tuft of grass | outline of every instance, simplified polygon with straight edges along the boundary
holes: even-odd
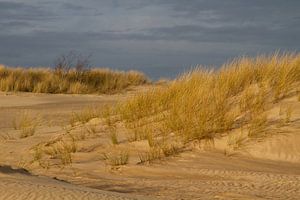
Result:
[[[42,162],[41,161],[43,157],[43,151],[41,145],[36,145],[38,146],[35,146],[33,150],[34,150],[33,153],[33,158],[32,162],[39,162],[40,166]]]
[[[114,166],[119,166],[128,164],[129,160],[129,151],[125,150],[116,149],[108,153],[103,153],[103,159],[106,160],[107,164],[109,164],[111,166],[116,167]]]
[[[71,126],[73,126],[77,123],[79,123],[83,124],[88,123],[91,119],[100,117],[99,109],[94,107],[92,107],[90,106],[83,109],[82,111],[78,112],[73,112],[71,116],[70,121]]]
[[[24,127],[21,129],[20,138],[24,138],[28,137],[33,136],[36,130],[36,127],[34,126],[27,126],[29,127]]]
[[[54,144],[49,147],[45,148],[43,151],[45,154],[50,155],[52,159],[58,159],[60,160],[62,165],[65,166],[71,164],[72,164],[72,153],[74,153],[77,151],[77,147],[75,141],[73,140],[69,142],[64,141],[60,141]]]
[[[162,146],[161,149],[164,156],[164,157],[168,157],[177,155],[182,152],[182,147],[177,144],[178,145],[174,144],[166,144]]]
[[[20,130],[20,138],[25,138],[34,135],[34,134],[39,123],[37,118],[36,117],[32,117],[30,113],[26,111],[25,112],[21,112],[13,121],[12,123],[15,130]]]
[[[60,165],[63,167],[68,166],[66,165],[71,165],[73,161],[72,156],[72,154],[77,152],[77,146],[75,140],[75,138],[71,135],[69,135],[69,138],[65,138],[65,139],[61,138],[51,141],[44,143],[39,144],[33,147],[33,158],[32,163],[34,162],[38,162],[41,167],[45,168],[49,168],[52,164],[51,160],[53,160],[57,159],[60,161]]]
[[[163,154],[160,148],[154,147],[152,148],[150,148],[150,150],[146,152],[139,153],[140,164],[147,163],[152,163],[153,161],[160,160],[163,158]]]

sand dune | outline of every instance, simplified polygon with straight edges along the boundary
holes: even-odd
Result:
[[[1,139],[0,166],[0,199],[50,199],[161,199],[243,199],[247,200],[258,199],[300,199],[300,144],[299,129],[300,109],[298,101],[292,98],[287,100],[293,104],[294,111],[291,124],[281,127],[281,133],[272,135],[267,139],[251,143],[243,150],[224,155],[227,139],[223,138],[215,141],[215,146],[207,151],[197,147],[196,143],[193,151],[186,151],[177,156],[171,157],[154,163],[150,165],[140,165],[136,164],[138,160],[137,155],[132,155],[131,161],[128,165],[113,170],[100,159],[101,151],[105,142],[109,141],[100,130],[98,137],[91,137],[79,142],[79,151],[75,153],[72,167],[43,169],[36,165],[27,165],[32,158],[31,147],[41,142],[50,140],[62,134],[60,123],[68,123],[71,111],[78,111],[90,104],[101,106],[107,103],[112,103],[127,98],[127,94],[110,96],[106,95],[99,96],[63,95],[16,94],[6,95],[2,93],[0,97],[0,133]],[[21,110],[28,110],[44,119],[42,125],[38,127],[36,134],[30,137],[22,139],[18,138],[18,132],[11,127],[12,118]],[[143,142],[133,142],[129,148],[139,148],[143,146]],[[24,167],[29,169],[30,173],[24,170],[16,169]],[[276,106],[272,112],[278,113],[278,104]],[[54,119],[53,123],[49,123],[48,119]],[[6,166],[14,166],[13,170]],[[11,138],[5,138],[8,133]]]
[[[35,200],[42,199],[40,200],[64,199],[68,200],[83,199],[97,199],[102,200],[106,199],[111,200],[123,200],[146,199],[141,197],[132,197],[132,196],[103,191],[89,188],[76,186],[71,184],[56,180],[44,177],[40,177],[31,175],[21,170],[14,170],[10,168],[6,167],[0,167],[0,199],[7,200],[26,200]]]

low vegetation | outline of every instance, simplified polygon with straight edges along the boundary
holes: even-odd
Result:
[[[12,123],[15,130],[19,130],[20,132],[20,138],[25,138],[34,135],[34,134],[39,123],[39,121],[37,117],[33,117],[29,112],[25,111],[20,113],[19,113],[17,117],[16,116]]]
[[[300,54],[277,54],[252,58],[242,57],[224,65],[218,70],[207,70],[200,67],[161,87],[154,88],[145,92],[140,93],[125,101],[113,106],[107,106],[101,110],[88,109],[80,113],[74,114],[71,123],[80,122],[79,126],[86,127],[93,118],[101,118],[97,120],[100,129],[106,134],[102,134],[107,144],[100,148],[105,152],[102,157],[109,166],[119,166],[128,164],[131,153],[138,156],[139,163],[150,163],[154,161],[177,155],[196,144],[213,146],[216,138],[227,136],[229,149],[224,151],[226,155],[243,147],[250,141],[264,138],[271,134],[270,127],[280,127],[271,125],[275,122],[269,119],[268,111],[275,106],[280,107],[278,124],[282,123],[286,124],[291,123],[293,109],[289,106],[281,107],[282,99],[296,94],[300,87]],[[69,148],[73,143],[56,143],[64,148],[55,148],[42,152],[53,157],[58,157],[64,165],[72,161],[70,155],[75,152],[74,148]],[[95,134],[96,126],[87,132],[91,135]],[[73,142],[80,140],[73,133]],[[37,158],[41,155],[37,153]]]
[[[45,168],[49,168],[54,165],[57,165],[61,167],[64,167],[73,163],[72,154],[76,152],[77,152],[77,146],[76,141],[73,135],[69,134],[64,137],[60,137],[47,142],[43,142],[36,145],[32,148],[33,152],[33,158],[32,163],[37,162],[41,167]],[[59,162],[54,162],[58,160]]]
[[[227,135],[231,130],[242,128],[247,131],[247,137],[254,139],[264,137],[268,134],[268,123],[269,123],[267,111],[272,104],[275,104],[291,94],[295,93],[300,84],[300,55],[291,53],[282,54],[276,53],[269,56],[259,56],[255,58],[250,58],[244,57],[236,59],[229,63],[223,65],[221,69],[215,71],[205,69],[200,67],[182,76],[165,87],[141,93],[126,102],[121,104],[117,111],[119,117],[129,133],[134,136],[134,141],[147,138],[146,130],[153,130],[152,136],[148,138],[150,146],[154,137],[164,138],[166,144],[177,139],[186,144],[196,140],[212,140],[218,136]],[[162,156],[152,149],[147,153],[140,156],[141,162],[149,161]],[[291,116],[291,108],[285,109],[285,123],[289,123]],[[237,142],[234,149],[248,139],[241,137]]]
[[[90,106],[83,109],[82,111],[78,112],[73,112],[71,116],[70,121],[71,126],[73,126],[77,123],[84,124],[90,121],[91,119],[100,117],[101,116],[101,112],[100,112],[99,108]]]
[[[111,149],[109,152],[103,153],[103,158],[107,163],[109,165],[113,167],[124,165],[128,164],[129,160],[129,154],[128,150],[120,149]]]
[[[150,150],[146,152],[139,153],[139,158],[140,162],[138,163],[142,164],[147,163],[152,163],[153,161],[162,159],[163,155],[162,156],[162,152],[160,148],[158,148],[152,147],[154,148],[150,148]]]
[[[0,91],[11,92],[23,92],[46,93],[58,93],[79,94],[102,93],[114,93],[120,91],[129,87],[144,84],[148,82],[148,80],[145,75],[139,72],[135,71],[124,72],[120,71],[115,71],[107,69],[85,69],[85,70],[73,68],[67,68],[69,69],[61,68],[52,69],[42,68],[11,68],[3,66],[0,66]]]
[[[157,160],[161,160],[164,158],[170,157],[171,156],[175,156],[182,152],[183,151],[183,147],[181,145],[168,143],[169,144],[159,144],[154,146],[150,146],[149,150],[145,152],[141,152],[138,154],[140,162],[138,163],[142,164],[147,163],[151,163]]]

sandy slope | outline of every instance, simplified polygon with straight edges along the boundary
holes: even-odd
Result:
[[[239,156],[235,157],[224,157],[223,153],[214,152],[208,153],[192,152],[187,152],[177,157],[149,166],[128,166],[118,172],[114,172],[108,175],[103,171],[96,168],[96,165],[90,166],[89,171],[85,171],[79,164],[74,166],[79,171],[81,179],[73,178],[68,179],[73,183],[103,190],[144,195],[156,196],[157,199],[255,199],[300,199],[300,165],[284,162],[247,158]]]
[[[156,199],[266,199],[300,199],[300,104],[294,96],[284,101],[283,105],[293,105],[293,113],[291,122],[274,132],[274,127],[270,126],[270,136],[264,140],[249,143],[243,150],[224,155],[227,138],[216,140],[214,149],[205,151],[195,145],[195,149],[150,165],[136,165],[137,158],[133,156],[130,163],[126,166],[113,170],[99,158],[104,144],[108,140],[100,130],[98,137],[87,138],[79,143],[81,150],[74,155],[74,162],[72,166],[64,169],[52,168],[48,170],[42,169],[35,165],[29,166],[25,164],[30,160],[30,148],[42,141],[47,141],[61,133],[59,123],[67,123],[69,114],[86,106],[92,104],[100,106],[106,103],[112,103],[126,98],[128,94],[111,96],[75,95],[34,95],[30,94],[8,95],[0,94],[0,135],[10,134],[13,139],[4,139],[0,141],[0,165],[8,165],[18,167],[24,166],[30,169],[32,174],[38,174],[43,176],[34,176],[22,170],[13,170],[7,167],[0,167],[0,199],[142,199],[146,197],[152,197]],[[25,109],[41,116],[46,121],[33,137],[18,140],[17,133],[11,127],[11,121],[18,111]],[[270,114],[272,120],[276,122],[279,105],[275,105]],[[144,144],[137,142],[132,144],[132,148],[140,147]],[[48,119],[54,120],[51,126],[47,123]],[[52,176],[70,183],[54,180]]]
[[[43,94],[17,93],[18,94],[0,92],[0,128],[11,128],[12,124],[13,117],[22,111],[26,111],[28,110],[33,114],[39,115],[46,121],[50,121],[55,124],[62,123],[60,122],[66,123],[71,113],[78,111],[85,107],[92,106],[100,106],[104,104],[110,104],[125,98],[129,94],[107,95],[69,95],[59,94],[55,95]]]
[[[94,200],[98,199],[105,200],[103,199],[114,200],[124,200],[145,199],[140,197],[134,197],[127,195],[119,194],[111,192],[107,192],[99,190],[77,186],[69,184],[64,182],[51,179],[45,177],[41,177],[33,176],[25,172],[20,171],[11,169],[7,167],[0,166],[0,199],[7,200],[18,200],[16,199],[36,200],[41,199],[41,200],[64,199],[68,200],[85,199],[89,199]]]

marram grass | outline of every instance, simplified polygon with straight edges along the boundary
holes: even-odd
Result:
[[[26,92],[43,93],[64,93],[77,94],[100,93],[114,93],[122,90],[130,86],[140,85],[148,82],[147,77],[142,73],[134,71],[124,72],[118,71],[114,71],[107,69],[92,69],[80,72],[73,70],[63,73],[56,73],[54,70],[45,68],[31,68],[27,69],[23,68],[11,68],[3,66],[0,66],[0,91]]]
[[[258,137],[262,137],[267,134],[268,118],[266,112],[268,105],[276,103],[293,92],[299,90],[300,82],[300,54],[292,53],[286,53],[282,54],[276,53],[269,56],[259,56],[255,58],[242,57],[225,64],[218,70],[207,70],[202,68],[198,68],[190,72],[183,75],[165,87],[138,94],[134,97],[126,102],[121,104],[118,111],[120,118],[128,129],[134,133],[138,130],[144,129],[149,130],[154,130],[152,135],[163,139],[161,141],[173,140],[175,135],[184,144],[194,140],[212,140],[216,137],[226,134],[231,130],[237,128],[242,128],[247,129],[249,138]]]

